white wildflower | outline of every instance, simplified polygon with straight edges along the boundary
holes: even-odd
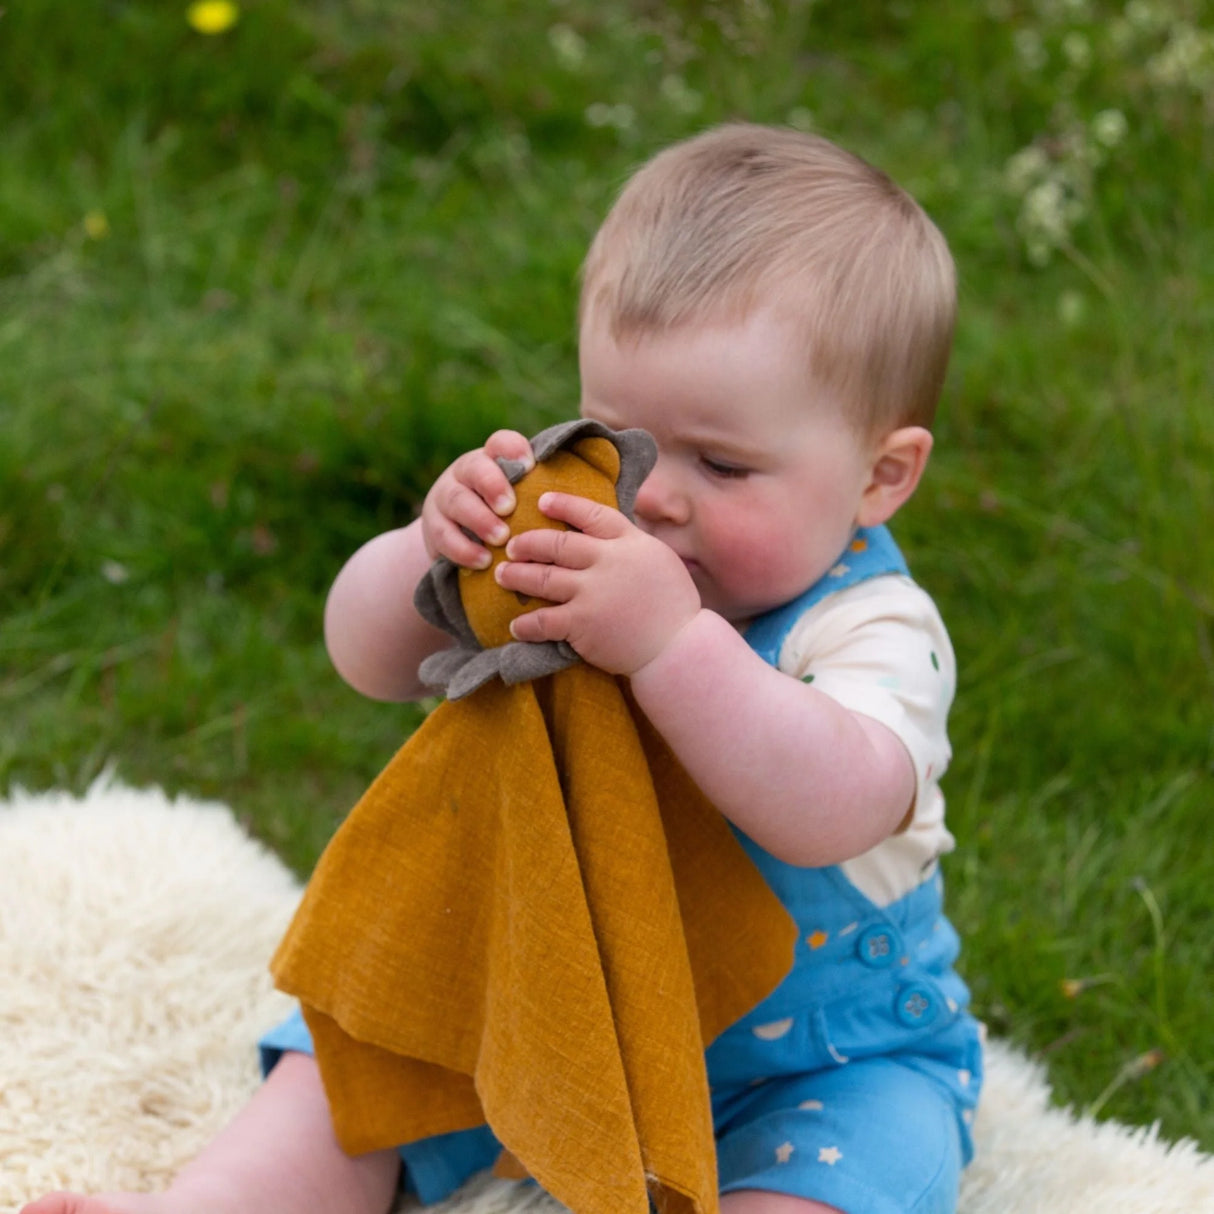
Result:
[[[1054,251],[1069,242],[1072,230],[1084,215],[1084,207],[1077,193],[1078,184],[1067,179],[1063,166],[1055,166],[1054,174],[1030,188],[1023,198],[1017,225],[1023,237],[1030,261],[1037,265],[1045,265]]]
[[[666,101],[680,114],[688,115],[696,113],[702,105],[702,97],[700,93],[689,86],[683,77],[673,73],[665,76],[662,80],[660,90]]]
[[[1060,322],[1067,328],[1074,328],[1083,320],[1086,313],[1086,300],[1082,293],[1073,289],[1069,289],[1062,292],[1058,300],[1057,311]]]
[[[611,127],[619,131],[630,130],[635,124],[635,112],[632,106],[625,103],[611,105],[597,101],[586,108],[585,115],[586,122],[592,127],[599,128]]]
[[[1029,145],[1011,156],[1004,167],[1004,179],[1009,192],[1019,196],[1025,195],[1033,185],[1041,180],[1049,172],[1049,160],[1043,149],[1036,145]]]
[[[1130,0],[1125,9],[1125,16],[1131,25],[1142,31],[1151,31],[1161,26],[1167,19],[1166,14],[1162,13],[1159,8],[1148,0]]]
[[[1041,268],[1049,263],[1055,247],[1047,241],[1039,237],[1027,237],[1026,242],[1026,250],[1030,263]]]
[[[1188,25],[1179,25],[1173,30],[1167,45],[1146,63],[1146,74],[1154,83],[1167,87],[1187,87],[1202,91],[1214,85],[1214,32],[1196,29]]]
[[[1092,57],[1091,45],[1087,37],[1078,31],[1071,31],[1063,39],[1062,47],[1065,58],[1071,66],[1081,71],[1086,70],[1090,65]]]
[[[1055,177],[1040,182],[1025,195],[1022,212],[1022,220],[1026,228],[1041,238],[1057,245],[1065,241],[1069,233],[1070,219],[1067,191],[1061,180]]]
[[[1064,151],[1061,159],[1068,169],[1068,175],[1071,180],[1089,180],[1094,171],[1101,166],[1105,158],[1104,147],[1093,141],[1085,128],[1078,126],[1067,131],[1062,139]]]
[[[1091,125],[1092,135],[1096,142],[1106,148],[1114,148],[1121,144],[1128,132],[1128,121],[1122,111],[1110,108],[1101,111],[1094,116]]]
[[[560,65],[568,70],[575,70],[582,66],[586,58],[587,46],[585,39],[570,26],[564,23],[557,23],[548,29],[548,41]]]
[[[1023,67],[1032,72],[1038,72],[1048,64],[1048,53],[1039,32],[1030,28],[1024,28],[1016,31],[1014,38],[1014,46],[1016,55]]]

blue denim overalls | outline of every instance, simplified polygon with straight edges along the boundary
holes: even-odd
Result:
[[[961,1167],[973,1155],[969,1130],[981,1082],[980,1026],[967,1012],[969,991],[952,967],[960,948],[957,935],[942,913],[942,882],[938,873],[889,906],[877,907],[838,868],[802,868],[781,862],[738,831],[738,838],[799,925],[800,935],[793,970],[776,991],[711,1045],[707,1057],[717,1131],[722,1191],[759,1187],[816,1199],[852,1213],[953,1210]],[[887,529],[861,529],[837,565],[798,599],[753,621],[745,637],[758,654],[775,666],[787,635],[806,611],[831,593],[884,574],[907,574],[906,566]]]

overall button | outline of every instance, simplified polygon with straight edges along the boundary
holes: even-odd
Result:
[[[896,929],[887,924],[875,924],[862,931],[857,942],[857,954],[861,962],[870,967],[879,969],[889,967],[902,952],[902,944],[900,936]]]
[[[895,1014],[900,1023],[909,1028],[918,1028],[926,1026],[935,1021],[940,1011],[940,1000],[936,992],[930,987],[920,984],[912,984],[900,988],[895,1007]]]

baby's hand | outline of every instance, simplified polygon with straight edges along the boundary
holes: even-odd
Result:
[[[615,674],[631,675],[652,660],[701,609],[700,596],[683,562],[666,544],[639,529],[619,511],[582,497],[552,492],[541,496],[538,507],[545,516],[566,523],[577,530],[537,529],[514,536],[506,546],[507,559],[496,567],[497,581],[507,589],[556,603],[518,616],[510,627],[515,638],[525,641],[566,640],[586,662]]]
[[[457,564],[473,568],[486,568],[492,561],[483,544],[501,545],[509,537],[509,529],[502,519],[515,509],[516,501],[514,491],[496,461],[500,458],[522,461],[528,469],[534,466],[534,458],[527,438],[516,431],[500,430],[490,436],[484,446],[460,456],[437,479],[426,496],[421,513],[423,539],[430,558],[445,556]],[[481,543],[471,538],[464,529],[479,538]]]

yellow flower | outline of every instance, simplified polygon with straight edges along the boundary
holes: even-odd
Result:
[[[101,240],[108,236],[110,229],[108,220],[104,213],[93,209],[85,215],[83,221],[83,226],[86,236],[93,240]]]
[[[1096,987],[1110,984],[1116,981],[1116,975],[1106,973],[1082,978],[1065,978],[1059,981],[1059,990],[1066,999],[1075,999],[1090,989]]]
[[[233,26],[239,18],[239,6],[229,0],[198,0],[188,6],[186,17],[188,22],[196,31],[206,35],[216,35],[224,32]]]
[[[1137,1079],[1155,1069],[1166,1060],[1166,1053],[1161,1049],[1155,1048],[1128,1063],[1125,1069],[1129,1078]]]

